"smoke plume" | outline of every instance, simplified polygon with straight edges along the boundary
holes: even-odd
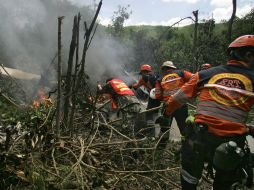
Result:
[[[82,23],[87,20],[89,24],[94,15],[94,11],[88,7],[78,7],[65,0],[0,0],[0,21],[1,25],[0,30],[0,63],[2,63],[6,66],[37,74],[41,74],[50,63],[57,52],[57,18],[60,16],[65,16],[62,27],[63,53],[63,63],[66,64],[68,59],[68,54],[72,31],[73,19],[74,15],[80,12],[82,16],[80,38],[80,47],[82,47],[84,32]],[[103,31],[97,31],[95,36],[88,51],[86,66],[86,70],[92,81],[100,81],[106,77],[104,76],[123,76],[122,65],[126,65],[128,61],[126,57],[129,52],[119,43],[111,38]],[[98,27],[102,30],[104,27]]]

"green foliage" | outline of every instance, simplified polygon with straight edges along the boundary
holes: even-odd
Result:
[[[131,12],[128,11],[128,8],[131,6],[129,5],[125,6],[127,7],[123,7],[119,5],[118,8],[118,10],[114,12],[114,14],[112,18],[112,25],[109,26],[109,30],[111,34],[115,37],[121,37],[124,30],[124,23],[129,17],[131,13]]]
[[[236,20],[233,26],[233,37],[232,35],[233,39],[234,39],[239,36],[241,35],[248,34],[254,34],[254,9],[252,9],[249,13],[242,18],[241,19],[237,18],[236,19]]]
[[[199,29],[197,45],[197,58],[198,68],[201,64],[205,63],[209,63],[215,66],[225,63],[226,59],[224,52],[225,52],[225,46],[224,48],[225,39],[219,35],[215,35],[215,30],[216,24],[215,26],[215,21],[211,19],[212,20],[204,20],[202,24],[200,24]]]
[[[194,24],[183,27],[178,27],[171,28],[167,26],[130,26],[122,28],[124,19],[127,11],[127,9],[119,8],[118,15],[122,15],[122,19],[114,19],[115,23],[120,23],[119,27],[115,25],[118,32],[116,34],[128,48],[133,50],[133,54],[128,56],[129,62],[128,69],[137,70],[142,63],[148,63],[155,67],[155,70],[159,71],[159,66],[166,60],[172,60],[179,69],[186,69],[194,72],[199,69],[200,65],[204,63],[209,63],[215,66],[225,64],[227,60],[226,51],[228,44],[226,39],[228,23],[225,21],[216,25],[213,19],[199,21],[196,48],[194,51],[193,44]],[[254,9],[244,17],[240,19],[238,17],[234,22],[232,39],[245,34],[254,34]]]
[[[22,110],[22,111],[17,108],[16,107],[9,104],[6,99],[4,99],[1,95],[0,98],[0,125],[3,124],[6,126],[9,125],[16,125],[19,120],[18,118],[22,118],[25,114],[24,110]]]
[[[183,35],[185,34],[180,34],[176,33],[173,35],[175,36],[170,39],[161,41],[159,48],[156,51],[156,57],[158,62],[161,63],[167,60],[171,60],[174,62],[177,67],[182,68],[190,69],[191,67],[191,58],[190,56],[192,52],[192,49],[190,40]]]
[[[30,129],[35,128],[42,125],[46,125],[51,123],[51,120],[46,120],[46,118],[51,118],[51,117],[53,113],[52,109],[54,108],[49,104],[43,103],[37,108],[31,106],[27,106],[22,108],[18,108],[9,104],[4,98],[0,97],[0,108],[1,112],[0,117],[0,125],[1,123],[5,126],[10,125],[16,125],[19,121],[21,125],[21,126]]]

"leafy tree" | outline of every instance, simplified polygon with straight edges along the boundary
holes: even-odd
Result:
[[[155,66],[155,60],[154,49],[157,48],[158,41],[154,38],[147,35],[147,31],[143,30],[139,30],[139,31],[131,33],[131,40],[136,43],[133,43],[134,60],[134,64],[136,64],[136,70],[142,64],[146,63],[147,64],[151,64],[149,65]]]
[[[118,10],[114,12],[114,14],[112,18],[112,25],[109,25],[110,33],[115,37],[121,38],[120,37],[122,36],[124,29],[124,23],[128,18],[129,20],[130,15],[132,12],[127,9],[131,6],[129,5],[128,5],[125,7],[123,7],[119,5],[118,8]]]
[[[234,39],[239,36],[241,35],[250,34],[254,34],[254,8],[250,11],[251,12],[247,14],[242,18],[241,19],[237,18],[236,19],[234,23],[233,32],[233,38],[231,39]]]
[[[190,61],[192,56],[192,44],[190,40],[190,37],[189,39],[183,34],[174,33],[174,37],[173,37],[169,40],[165,40],[161,42],[160,47],[156,50],[156,54],[157,60],[160,64],[165,61],[168,60],[169,60],[173,61],[178,68],[183,68],[191,70],[192,66],[192,61]]]
[[[198,37],[197,52],[197,58],[198,68],[201,64],[205,63],[209,63],[215,66],[225,63],[226,58],[225,55],[225,49],[224,44],[225,40],[224,38],[220,36],[215,34],[215,26],[216,28],[215,21],[212,19],[208,20],[203,20],[203,22],[199,27]]]

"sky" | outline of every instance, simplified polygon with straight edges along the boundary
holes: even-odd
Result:
[[[190,16],[192,16],[192,11],[199,10],[199,20],[214,18],[216,22],[220,22],[222,20],[228,20],[232,13],[232,0],[103,0],[102,8],[99,16],[99,20],[101,24],[106,25],[110,24],[114,12],[118,10],[118,6],[125,6],[129,5],[131,6],[127,9],[132,12],[129,19],[125,23],[126,26],[133,25],[162,25],[169,26],[183,18]],[[251,10],[254,6],[254,0],[237,0],[237,10],[236,14],[238,17],[242,17]],[[99,2],[99,0],[68,0],[75,4],[80,6],[85,5],[92,5]],[[189,18],[176,26],[183,26],[191,23],[192,22]]]

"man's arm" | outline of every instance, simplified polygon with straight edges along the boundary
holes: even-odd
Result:
[[[188,71],[184,70],[183,73],[184,71],[184,81],[187,82],[191,79],[192,76],[193,78],[194,74]]]
[[[98,94],[108,94],[112,93],[112,89],[111,85],[107,84],[102,87],[96,89],[98,89]]]
[[[170,115],[177,109],[186,104],[189,99],[196,96],[198,83],[199,79],[199,75],[197,72],[190,80],[190,81],[186,83],[173,95],[169,97],[165,104],[166,104],[165,115]]]
[[[143,79],[141,78],[138,82],[131,85],[132,88],[136,89],[143,85],[144,83]]]
[[[155,84],[155,98],[159,100],[163,100],[163,98],[162,93],[163,93],[161,85],[159,80],[157,80]]]

